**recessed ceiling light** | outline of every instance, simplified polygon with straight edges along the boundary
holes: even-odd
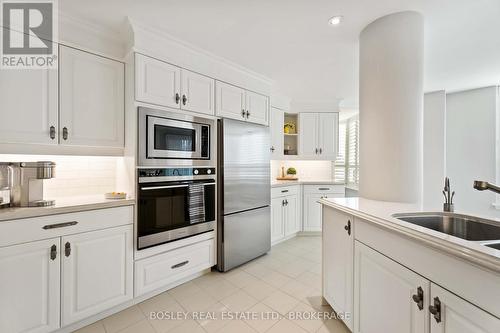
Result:
[[[334,16],[329,19],[328,22],[330,25],[334,26],[338,25],[342,22],[343,18],[343,16],[337,15],[339,16]]]

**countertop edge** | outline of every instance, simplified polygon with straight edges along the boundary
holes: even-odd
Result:
[[[488,269],[497,273],[500,273],[500,266],[498,263],[498,259],[489,255],[477,251],[473,249],[463,247],[447,240],[441,239],[425,233],[400,225],[398,225],[388,220],[362,212],[358,210],[347,207],[343,205],[328,201],[321,198],[318,202],[323,205],[336,209],[340,211],[366,220],[391,231],[396,232],[414,240],[425,244],[438,250],[455,256],[467,261],[471,264]]]
[[[135,199],[121,199],[119,200],[113,200],[98,202],[90,202],[82,204],[62,206],[60,207],[44,207],[36,208],[38,207],[22,208],[6,208],[0,211],[0,223],[7,221],[48,216],[53,215],[66,214],[86,211],[135,205]]]
[[[303,180],[286,180],[284,181],[280,181],[272,182],[271,184],[271,188],[300,185],[329,185],[342,186],[346,187],[344,183],[340,183],[330,180],[329,182],[328,180],[324,181],[317,181],[311,180],[313,181]]]

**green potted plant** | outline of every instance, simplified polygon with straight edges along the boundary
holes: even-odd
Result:
[[[287,176],[295,177],[297,173],[296,169],[292,167],[289,167],[287,170]]]

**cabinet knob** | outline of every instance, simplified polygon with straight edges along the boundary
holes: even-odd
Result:
[[[437,323],[441,322],[441,303],[439,298],[435,296],[434,300],[434,304],[429,306],[429,311],[434,317]]]
[[[248,119],[250,115],[250,113],[247,109],[246,114],[246,118]]]
[[[50,126],[50,137],[53,141],[55,139],[56,135],[56,133],[55,126]]]
[[[273,145],[270,149],[271,152],[274,152],[275,150],[274,146]]]
[[[344,228],[348,233],[348,235],[351,235],[351,222],[349,219],[347,225],[346,224]]]
[[[319,153],[322,154],[322,148],[319,148]]]
[[[63,140],[67,140],[68,138],[68,129],[67,127],[63,127]]]
[[[417,293],[413,295],[412,296],[413,301],[416,303],[419,309],[419,310],[423,310],[424,305],[424,296],[423,289],[420,287],[417,288]]]
[[[315,151],[316,154],[318,154],[318,148],[316,148]]]
[[[187,96],[184,94],[183,93],[182,100],[183,105],[186,105],[187,101]]]
[[[65,256],[68,257],[71,255],[71,246],[70,242],[66,242],[65,247]]]
[[[180,98],[180,97],[179,93],[176,93],[175,96],[175,103],[178,104],[179,104]]]
[[[51,247],[50,254],[50,258],[51,260],[55,260],[57,256],[57,247],[56,245],[52,245]]]
[[[245,118],[246,114],[245,110],[243,108],[242,110],[242,117]]]

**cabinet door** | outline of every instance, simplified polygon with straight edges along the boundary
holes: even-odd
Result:
[[[492,333],[500,332],[500,319],[495,317],[466,301],[436,285],[431,283],[431,305],[434,305],[435,298],[439,298],[440,306],[441,321],[438,322],[431,313],[431,333]]]
[[[136,54],[135,61],[136,74],[135,91],[135,99],[142,102],[160,105],[173,108],[180,108],[180,68],[169,64],[140,54]]]
[[[424,333],[429,331],[429,310],[428,312],[430,289],[430,282],[421,276],[357,241],[355,245],[354,288],[354,333],[384,332],[389,333]],[[422,288],[423,298],[422,310],[413,299],[413,295],[417,295],[418,287]]]
[[[275,108],[271,108],[270,115],[270,121],[271,143],[271,159],[276,159],[282,157],[284,153],[284,136],[283,132],[284,120],[284,113],[282,110]]]
[[[250,91],[246,91],[246,109],[248,113],[247,116],[247,121],[264,125],[268,125],[269,121],[268,122],[269,99],[267,96],[261,95]]]
[[[103,311],[133,298],[132,270],[133,254],[132,225],[118,227],[68,236],[62,238],[62,250],[64,254],[62,268],[62,324],[67,325]]]
[[[245,91],[241,88],[218,81],[216,83],[217,96],[216,94],[216,115],[221,117],[230,118],[238,120],[246,120],[245,111]]]
[[[318,126],[318,113],[299,113],[299,130],[299,148],[298,155],[305,157],[312,157],[319,158]]]
[[[284,236],[285,232],[284,227],[284,197],[279,197],[271,199],[271,243],[281,240]]]
[[[57,81],[57,70],[1,70],[0,77],[0,143],[56,144],[58,143],[57,137],[58,125],[58,105],[57,96],[58,92]],[[53,130],[53,134],[51,137],[51,126]]]
[[[60,132],[60,143],[66,145],[112,147],[124,147],[124,67],[123,63],[72,48],[61,46],[60,51]]]
[[[322,220],[322,208],[318,201],[325,195],[323,194],[315,193],[311,193],[304,196],[305,200],[304,205],[305,212],[304,213],[304,231],[321,231],[322,227],[321,228]]]
[[[215,97],[214,92],[215,80],[209,77],[202,75],[183,69],[181,72],[181,108],[184,110],[202,113],[210,115],[215,115],[215,102],[214,104]]]
[[[293,195],[285,197],[286,202],[284,223],[285,227],[285,236],[288,236],[297,233],[299,230],[300,232],[299,207],[298,195]]]
[[[353,292],[353,251],[354,245],[353,224],[353,218],[330,208],[325,207],[323,211],[324,216],[322,237],[323,247],[323,296],[337,313],[350,313],[352,316],[346,316],[344,321],[348,327],[352,330]],[[348,226],[348,230],[344,229]]]
[[[12,333],[23,332],[37,333],[54,331],[59,327],[60,306],[60,238],[57,238],[0,248],[0,332]]]
[[[318,136],[320,152],[319,156],[322,159],[334,160],[336,158],[338,147],[338,113],[319,113],[319,129]]]

